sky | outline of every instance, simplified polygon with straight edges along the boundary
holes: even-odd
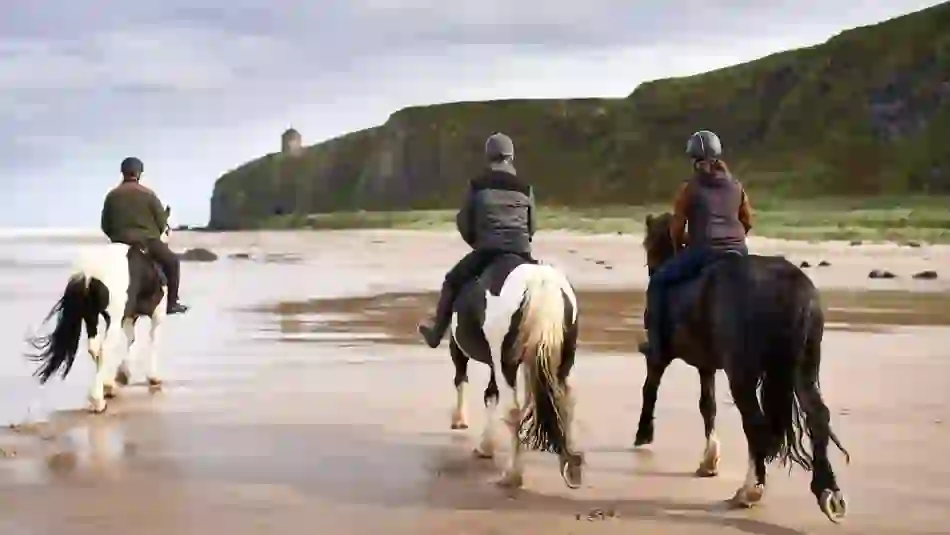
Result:
[[[97,227],[103,196],[119,181],[118,165],[125,156],[137,156],[145,162],[143,181],[173,208],[174,224],[206,224],[214,181],[223,173],[251,159],[279,149],[279,134],[290,125],[301,131],[305,145],[384,122],[391,113],[406,106],[454,101],[516,98],[618,97],[628,95],[640,82],[707,71],[784,50],[818,43],[845,29],[876,22],[940,3],[920,0],[868,0],[835,4],[833,0],[673,0],[636,2],[632,0],[481,0],[475,1],[443,0],[3,0],[0,35],[0,176],[7,202],[0,214],[0,227]]]

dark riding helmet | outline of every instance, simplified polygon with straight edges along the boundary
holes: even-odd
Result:
[[[689,139],[686,146],[686,152],[694,161],[699,160],[712,160],[720,158],[723,152],[721,142],[718,136],[714,133],[708,130],[701,130],[694,133]]]
[[[128,157],[123,160],[120,167],[121,173],[125,176],[140,176],[144,170],[144,165],[142,161],[135,157]]]

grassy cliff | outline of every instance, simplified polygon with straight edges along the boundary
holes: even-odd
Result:
[[[535,183],[540,204],[589,210],[607,205],[641,205],[667,199],[689,168],[683,153],[686,137],[700,127],[719,133],[727,147],[727,161],[756,198],[766,201],[834,195],[853,196],[950,195],[950,5],[946,3],[875,25],[845,31],[821,45],[772,55],[752,62],[691,77],[659,80],[642,84],[624,99],[514,100],[413,107],[396,112],[382,125],[305,148],[299,155],[272,154],[247,163],[217,179],[212,197],[210,227],[221,229],[253,228],[274,223],[275,217],[284,225],[303,224],[308,214],[332,212],[430,210],[455,207],[467,180],[480,168],[484,138],[499,129],[516,139],[518,171]]]

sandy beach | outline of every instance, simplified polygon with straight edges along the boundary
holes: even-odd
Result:
[[[571,491],[562,484],[553,455],[529,453],[523,489],[510,494],[489,483],[499,473],[493,462],[474,459],[470,452],[482,423],[481,400],[488,369],[473,363],[468,393],[470,430],[449,430],[455,394],[448,350],[424,348],[412,335],[413,324],[430,306],[443,273],[466,249],[452,234],[390,231],[314,233],[174,233],[173,249],[205,247],[221,256],[216,262],[183,264],[183,294],[194,309],[167,322],[159,359],[167,387],[153,396],[139,383],[125,389],[102,416],[83,412],[93,365],[83,353],[68,379],[39,388],[24,357],[23,336],[38,325],[60,294],[72,259],[90,240],[5,239],[0,255],[0,331],[9,353],[0,365],[0,421],[16,425],[0,434],[0,533],[77,535],[320,532],[342,534],[719,534],[789,535],[806,533],[895,534],[947,533],[950,516],[950,465],[942,461],[950,447],[950,271],[950,247],[798,243],[754,238],[752,251],[826,266],[806,269],[823,291],[829,314],[821,381],[836,431],[853,456],[850,466],[837,453],[831,458],[850,506],[847,522],[834,526],[821,514],[808,489],[808,474],[772,466],[765,503],[753,510],[732,510],[724,504],[745,476],[745,443],[724,376],[718,379],[718,427],[724,450],[719,478],[699,479],[692,476],[704,447],[696,371],[678,362],[666,373],[656,412],[657,440],[648,450],[632,450],[645,367],[636,351],[646,273],[638,236],[583,236],[560,233],[538,234],[536,255],[564,269],[578,289],[583,325],[578,362],[571,379],[578,401],[578,437],[587,461],[583,488]],[[891,271],[894,279],[868,279],[872,269]],[[936,280],[913,280],[913,273],[937,270]]]

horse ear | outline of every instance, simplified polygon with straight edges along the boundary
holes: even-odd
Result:
[[[654,216],[651,214],[647,214],[645,218],[645,225],[649,227],[650,226],[651,226],[654,220]]]
[[[171,210],[170,205],[166,205],[165,210],[166,216],[169,216],[171,212]]]

